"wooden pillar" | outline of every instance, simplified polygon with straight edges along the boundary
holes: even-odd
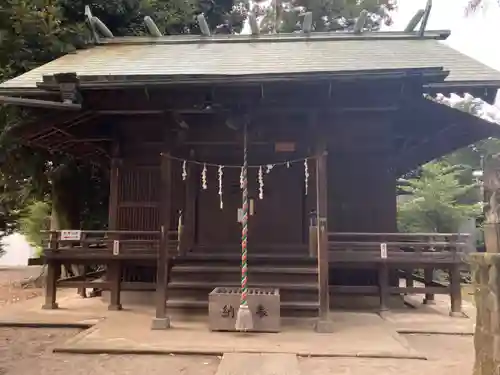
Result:
[[[115,157],[112,158],[110,172],[110,190],[109,197],[108,220],[108,226],[109,230],[118,230],[118,203],[119,173],[120,159],[117,158],[118,150],[116,144],[113,152]],[[122,310],[121,299],[121,288],[122,266],[120,261],[116,260],[107,264],[106,275],[106,280],[110,282],[110,299],[108,307],[108,310]],[[119,236],[115,235],[111,235],[108,237],[112,240],[119,240]]]
[[[108,220],[108,228],[111,230],[118,230],[118,203],[119,173],[120,172],[119,168],[121,161],[119,158],[115,157],[111,159],[110,176],[110,188],[109,197]]]
[[[413,268],[405,268],[404,272],[405,276],[405,286],[408,287],[414,287],[413,270]]]
[[[451,307],[450,316],[457,317],[463,317],[462,308],[461,280],[460,269],[460,264],[453,264],[450,269],[450,291]]]
[[[386,261],[382,260],[383,261],[379,264],[378,277],[379,287],[380,311],[388,311],[388,304],[390,296],[389,273],[388,265]]]
[[[484,239],[486,252],[493,253],[500,253],[500,154],[496,154],[484,160],[483,189],[483,197],[485,205],[484,210],[485,219],[484,226]]]
[[[108,306],[108,310],[117,311],[122,309],[121,300],[121,286],[122,266],[120,260],[116,260],[111,262],[107,265],[107,280],[111,283],[110,294],[110,302]]]
[[[426,267],[428,268],[424,268],[424,281],[425,287],[433,287],[434,272],[434,268],[430,267]],[[435,295],[431,293],[426,293],[424,299],[423,303],[425,304],[429,304],[430,305],[435,304]]]
[[[60,276],[61,272],[61,262],[53,260],[49,260],[47,264],[47,276],[45,288],[45,302],[41,309],[57,309],[58,305],[56,301],[57,289],[57,282]],[[58,232],[54,232],[50,234],[49,245],[49,249],[56,250],[58,246]]]
[[[198,183],[197,168],[196,164],[188,163],[187,170],[188,175],[186,181],[185,206],[183,235],[181,241],[183,242],[182,246],[183,252],[192,250],[195,240],[196,204],[196,198]]]
[[[161,215],[161,235],[157,258],[157,269],[156,292],[155,300],[156,310],[155,317],[152,323],[152,329],[158,330],[170,328],[170,319],[167,315],[166,307],[168,287],[168,263],[169,259],[168,250],[168,233],[170,229],[171,211],[172,174],[171,161],[168,153],[161,156],[161,180],[162,184]]]
[[[329,265],[328,242],[327,207],[328,202],[327,199],[327,156],[326,145],[323,144],[319,149],[316,161],[316,180],[317,200],[318,254],[318,276],[319,298],[319,318],[315,328],[317,332],[325,333],[332,332],[333,328],[332,323],[329,319]]]
[[[62,264],[60,262],[53,260],[49,260],[47,264],[47,277],[45,287],[45,302],[41,309],[57,309],[58,305],[56,301],[57,291],[57,282],[60,277]],[[58,244],[59,236],[59,232],[56,230],[57,226],[56,213],[53,205],[52,210],[50,227],[51,225],[51,231],[49,239],[49,248],[52,250],[57,250],[59,243]]]

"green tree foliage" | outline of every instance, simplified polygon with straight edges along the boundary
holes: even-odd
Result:
[[[499,5],[500,5],[500,0],[469,0],[465,9],[465,14],[468,15],[474,13],[480,9],[495,3]]]
[[[43,230],[48,230],[50,227],[50,218],[51,204],[44,201],[34,201],[27,205],[25,214],[21,216],[19,222],[21,231],[25,236],[30,245],[34,247],[38,254],[41,252],[42,244],[44,238],[41,232]]]
[[[400,231],[409,232],[456,232],[464,219],[475,217],[480,214],[480,205],[464,203],[463,199],[471,190],[475,189],[476,184],[463,184],[460,180],[461,174],[465,171],[461,168],[444,162],[433,162],[422,166],[419,178],[411,178],[403,182],[401,189],[408,195],[399,203],[398,212],[398,223]]]
[[[313,16],[313,31],[328,31],[351,30],[362,10],[366,10],[369,12],[365,26],[366,30],[378,30],[384,23],[389,25],[392,21],[390,13],[396,6],[396,1],[392,0],[294,0],[287,1],[280,0],[273,0],[270,6],[257,3],[254,7],[254,12],[262,18],[260,25],[263,32],[291,32],[300,30],[303,17],[305,12],[312,12]]]

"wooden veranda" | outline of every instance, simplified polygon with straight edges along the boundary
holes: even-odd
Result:
[[[97,232],[80,228],[55,228],[47,233],[50,238],[43,256],[49,268],[45,308],[56,308],[56,287],[109,289],[111,309],[120,309],[122,291],[155,291],[156,319],[168,325],[168,308],[187,312],[206,311],[208,292],[216,286],[239,286],[240,186],[244,129],[248,131],[250,211],[249,228],[249,284],[279,288],[282,296],[282,315],[319,316],[318,330],[329,330],[328,311],[338,295],[379,295],[381,309],[388,309],[390,297],[420,292],[430,304],[437,293],[451,294],[451,314],[461,314],[460,273],[467,236],[459,233],[397,234],[396,213],[396,178],[433,159],[487,137],[498,135],[498,126],[428,99],[425,95],[469,92],[490,101],[500,84],[500,74],[440,43],[449,33],[429,31],[425,33],[319,34],[302,35],[137,37],[101,39],[95,47],[66,56],[0,85],[3,103],[49,109],[33,113],[33,119],[13,129],[13,135],[35,148],[67,153],[98,164],[110,171],[109,226]],[[60,279],[61,264],[79,264],[87,270],[81,275]],[[449,271],[450,285],[441,285],[432,278],[435,269]],[[414,275],[415,269],[425,269],[422,280]]]

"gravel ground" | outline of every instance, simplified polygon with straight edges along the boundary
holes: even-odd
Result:
[[[472,370],[474,354],[473,343],[473,338],[468,336],[433,335],[410,335],[406,337],[411,346],[429,357],[428,361],[419,360],[389,359],[345,358],[305,358],[300,360],[300,367],[303,374],[314,375],[398,375],[402,374],[409,375],[435,374],[444,375],[471,374]]]

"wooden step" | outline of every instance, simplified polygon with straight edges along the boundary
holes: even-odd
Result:
[[[201,281],[196,282],[192,281],[175,281],[169,283],[169,298],[176,299],[185,299],[204,300],[208,299],[210,291],[211,293],[215,287],[239,287],[239,282],[235,281],[222,283],[218,281],[211,282]],[[275,283],[260,283],[250,282],[248,287],[267,288],[276,288],[280,290],[280,295],[281,301],[285,302],[292,301],[317,302],[319,297],[317,284],[297,284]]]
[[[237,266],[227,266],[197,265],[176,265],[172,267],[172,272],[179,273],[206,273],[204,272],[213,273],[240,272],[240,268]],[[262,267],[254,266],[249,268],[249,272],[258,273],[270,273],[274,274],[278,273],[283,274],[288,274],[292,275],[297,274],[317,274],[317,268],[309,267]]]
[[[234,282],[239,282],[240,278],[240,270],[239,266],[183,265],[172,267],[171,274],[171,282],[181,281],[186,282],[213,282],[221,285]],[[256,283],[267,284],[283,283],[302,284],[312,284],[317,282],[318,277],[316,268],[306,267],[261,267],[253,266],[249,268],[249,279]]]
[[[223,284],[216,282],[207,282],[185,281],[179,282],[173,281],[168,284],[170,289],[174,288],[185,289],[193,289],[206,288],[213,289],[217,287],[239,287],[239,283],[237,281],[231,282],[227,282]],[[258,283],[249,281],[249,288],[275,288],[279,289],[302,290],[309,290],[318,291],[318,284],[316,283],[295,284],[291,283]]]
[[[268,264],[309,265],[317,265],[317,259],[309,257],[307,254],[288,254],[284,255],[280,254],[254,253],[248,253],[248,262],[255,265]],[[175,264],[183,264],[201,262],[205,264],[217,263],[222,264],[240,264],[241,260],[241,255],[236,252],[234,253],[212,253],[208,254],[200,253],[191,253],[180,256],[176,256],[173,260]]]

